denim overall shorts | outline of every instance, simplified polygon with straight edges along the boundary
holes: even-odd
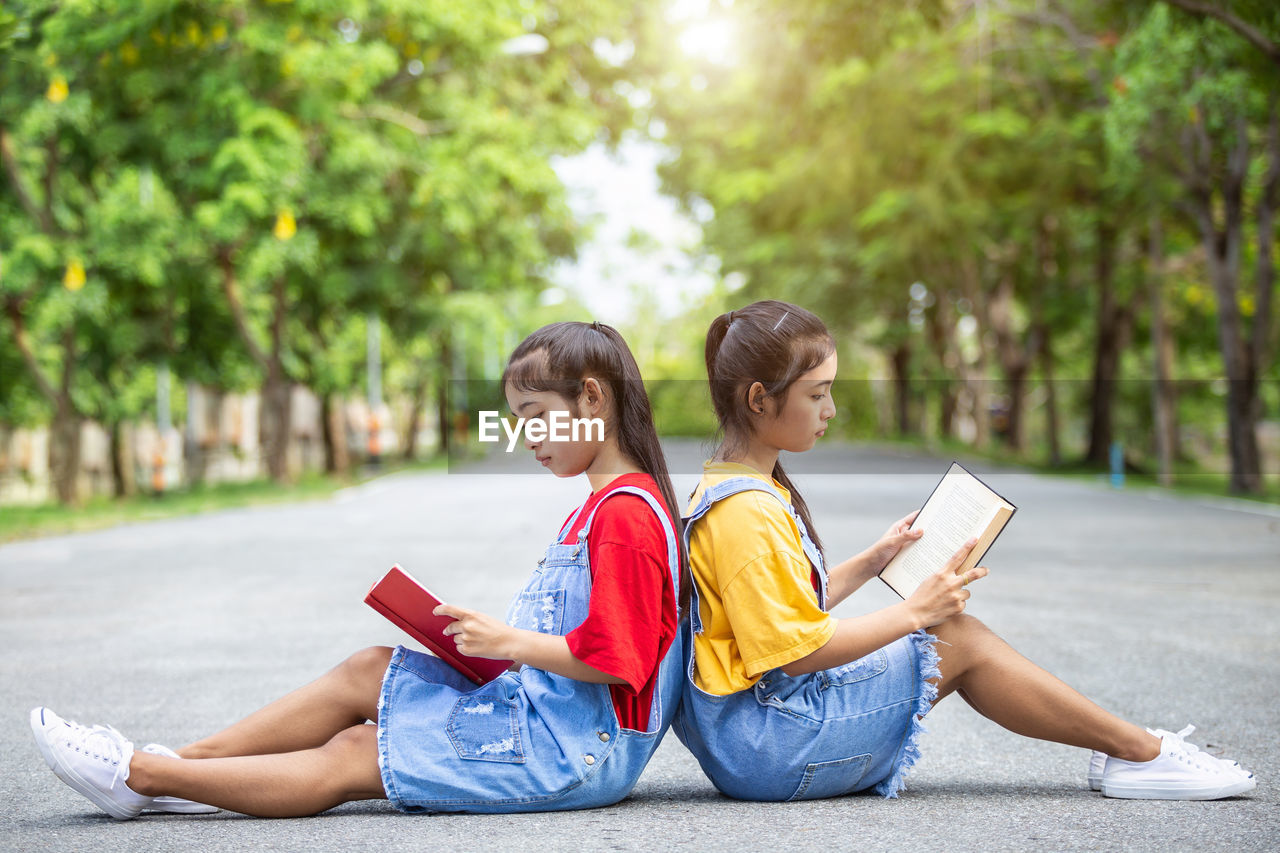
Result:
[[[764,673],[754,686],[730,695],[709,694],[696,686],[692,636],[702,631],[695,573],[683,701],[672,727],[719,791],[736,799],[770,801],[814,799],[837,796],[874,787],[881,795],[893,798],[904,785],[903,774],[918,758],[917,738],[924,729],[919,720],[936,698],[936,687],[925,679],[939,677],[933,637],[920,630],[848,664],[809,674],[788,677],[779,667]],[[805,552],[820,582],[816,594],[819,607],[827,610],[827,576],[823,559],[800,517],[782,495],[766,483],[751,477],[732,477],[709,486],[687,517],[683,540],[688,549],[692,527],[717,501],[751,489],[772,494],[785,506],[797,525]]]
[[[615,803],[628,795],[673,718],[681,695],[683,633],[680,629],[660,664],[646,732],[620,728],[607,685],[582,682],[525,665],[478,688],[437,657],[398,646],[383,681],[378,711],[379,767],[389,802],[406,812],[524,812],[589,808]],[[628,493],[643,498],[660,520],[666,535],[673,591],[680,588],[677,536],[664,509],[647,490],[631,486],[619,486],[597,503],[575,542],[562,541],[583,508],[569,520],[508,609],[507,622],[517,628],[564,636],[586,620],[591,589],[587,539],[595,511],[615,494]]]

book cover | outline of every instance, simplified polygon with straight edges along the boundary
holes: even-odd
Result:
[[[452,617],[435,615],[432,610],[443,602],[397,564],[372,586],[365,598],[365,602],[463,675],[478,685],[488,683],[510,667],[513,662],[468,656],[459,652],[452,638],[443,633],[444,628],[454,621]]]
[[[905,546],[880,572],[879,577],[902,598],[908,598],[929,575],[936,572],[972,537],[979,539],[958,571],[962,573],[979,564],[1017,508],[957,462],[953,462],[924,503],[911,528],[923,527],[927,532],[922,538]]]

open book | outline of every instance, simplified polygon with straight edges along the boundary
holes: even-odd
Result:
[[[453,621],[453,617],[433,615],[434,608],[443,602],[398,565],[394,565],[384,576],[373,585],[364,601],[470,680],[481,685],[493,680],[510,667],[511,661],[482,658],[464,655],[458,651],[452,637],[444,635],[443,629]]]
[[[971,537],[977,537],[977,542],[958,571],[962,573],[978,564],[1016,510],[1014,506],[958,463],[953,462],[924,504],[911,526],[927,531],[920,539],[905,545],[880,573],[879,577],[905,600],[928,576],[938,571]]]

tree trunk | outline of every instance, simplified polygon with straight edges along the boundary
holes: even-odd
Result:
[[[1027,368],[1024,364],[1006,372],[1005,386],[1009,396],[1009,405],[1007,443],[1017,454],[1026,450],[1026,441],[1024,425],[1024,414],[1026,399],[1026,381]]]
[[[1199,137],[1199,146],[1191,149],[1201,153],[1191,159],[1202,171],[1191,184],[1190,208],[1200,228],[1206,254],[1206,261],[1216,300],[1219,342],[1227,381],[1228,444],[1230,456],[1230,491],[1234,493],[1255,493],[1261,490],[1260,455],[1256,431],[1259,412],[1257,366],[1253,360],[1254,349],[1246,344],[1237,296],[1243,238],[1243,196],[1249,161],[1248,140],[1242,114],[1236,121],[1236,143],[1227,156],[1226,174],[1221,186],[1222,228],[1218,227],[1211,185],[1204,178],[1204,165],[1209,157],[1207,135],[1199,124],[1192,127]]]
[[[204,388],[194,381],[187,381],[186,386],[187,410],[187,421],[184,433],[184,464],[188,484],[193,485],[202,484],[206,476],[209,452],[212,448],[212,443],[205,434],[205,428],[210,421],[216,424],[221,421],[217,416],[220,406],[220,393]],[[213,411],[212,417],[208,409]]]
[[[1061,463],[1060,432],[1056,392],[1055,367],[1050,326],[1043,322],[1039,328],[1040,347],[1039,352],[1040,368],[1045,387],[1046,434],[1049,450],[1049,464],[1057,468]]]
[[[81,458],[81,433],[85,418],[76,411],[67,396],[60,400],[55,409],[50,429],[49,464],[55,492],[60,503],[70,506],[80,505],[79,475]]]
[[[1273,350],[1272,324],[1275,278],[1273,247],[1276,239],[1275,212],[1280,203],[1280,96],[1273,90],[1269,104],[1268,125],[1265,141],[1267,166],[1257,206],[1256,217],[1257,226],[1256,283],[1255,309],[1253,319],[1251,348],[1255,369],[1260,377],[1270,363]],[[1255,396],[1255,423],[1263,418],[1261,394]]]
[[[1113,401],[1121,354],[1126,344],[1131,317],[1128,305],[1118,302],[1114,292],[1114,272],[1116,233],[1114,227],[1101,217],[1097,225],[1097,254],[1095,260],[1095,277],[1099,289],[1094,360],[1091,387],[1089,441],[1084,462],[1105,467],[1109,462],[1110,445],[1113,439]]]
[[[117,421],[110,426],[110,455],[114,496],[118,498],[132,497],[137,494],[137,489],[134,464],[135,460],[131,440],[131,431],[127,432],[123,424]]]
[[[1172,337],[1163,306],[1164,269],[1162,222],[1154,215],[1150,226],[1148,259],[1150,271],[1149,283],[1150,293],[1152,346],[1154,361],[1153,414],[1158,483],[1167,487],[1173,484],[1172,468],[1176,444],[1176,391],[1171,377],[1173,357]]]
[[[321,424],[324,453],[324,469],[326,473],[344,476],[350,471],[350,457],[346,436],[344,408],[339,397],[335,406],[335,394],[326,393],[321,396]]]
[[[260,414],[260,441],[268,474],[275,482],[287,482],[291,476],[288,467],[288,444],[291,420],[292,387],[279,364],[273,361],[266,380],[261,389],[262,400]]]
[[[1013,310],[1015,299],[1014,271],[1006,268],[1001,272],[998,287],[989,305],[988,314],[991,329],[996,336],[998,358],[1008,399],[1007,419],[1004,437],[1007,445],[1017,452],[1025,450],[1024,410],[1025,406],[1025,381],[1035,347],[1034,340],[1026,341],[1014,326]]]
[[[267,470],[270,477],[278,482],[288,481],[289,476],[287,451],[291,427],[291,384],[283,366],[284,326],[287,318],[286,283],[283,276],[277,277],[273,287],[273,303],[269,352],[260,345],[249,325],[239,290],[230,248],[224,246],[219,253],[223,289],[239,334],[251,357],[265,373],[261,394],[259,433]]]
[[[977,265],[972,254],[962,258],[960,279],[965,297],[969,300],[973,317],[977,322],[976,340],[977,344],[977,355],[973,365],[965,365],[965,383],[971,399],[974,422],[974,446],[985,448],[990,442],[990,420],[987,375],[988,356],[985,335],[988,325],[984,298],[981,291],[981,281]]]
[[[1050,464],[1055,467],[1061,464],[1061,455],[1051,320],[1046,315],[1051,292],[1055,298],[1060,294],[1066,273],[1065,237],[1056,216],[1046,215],[1040,219],[1037,240],[1038,269],[1044,283],[1033,304],[1032,338],[1037,344],[1036,351],[1029,356],[1029,364],[1038,361],[1045,390],[1045,428]]]
[[[438,349],[440,356],[437,366],[437,381],[436,398],[438,430],[438,452],[447,458],[451,449],[452,415],[449,397],[449,386],[451,375],[452,351],[450,338],[447,330],[441,330]]]
[[[935,383],[939,401],[939,430],[942,439],[950,439],[953,435],[957,399],[952,379],[959,365],[959,358],[955,350],[955,323],[950,304],[945,295],[938,293],[932,310],[927,313],[930,345],[939,367],[940,379]],[[944,280],[942,276],[931,276],[935,280]]]
[[[62,367],[59,385],[55,385],[39,364],[26,329],[22,301],[12,295],[5,303],[5,313],[11,323],[14,341],[24,362],[38,389],[55,410],[50,430],[49,464],[55,492],[59,501],[67,506],[79,504],[78,479],[81,455],[81,426],[87,418],[76,408],[71,392],[77,361],[74,326],[69,324],[63,332],[62,351]]]
[[[411,398],[411,409],[402,446],[404,460],[410,462],[416,459],[418,447],[418,437],[421,427],[422,415],[426,402],[428,387],[428,378],[424,370],[419,376],[413,387]]]
[[[911,353],[908,343],[903,342],[896,345],[891,354],[891,361],[893,372],[895,411],[898,437],[907,437],[913,433],[910,411],[910,378],[909,374]]]

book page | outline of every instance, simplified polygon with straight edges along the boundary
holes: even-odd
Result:
[[[925,535],[904,547],[886,567],[880,576],[905,598],[930,575],[936,572],[972,537],[981,537],[1000,509],[1010,505],[958,465],[954,463],[911,525],[913,529],[924,529]]]

